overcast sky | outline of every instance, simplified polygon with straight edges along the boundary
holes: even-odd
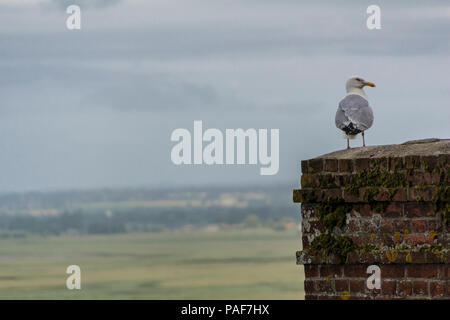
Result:
[[[300,160],[341,149],[347,144],[333,123],[338,102],[345,94],[345,80],[356,73],[378,86],[366,90],[375,115],[374,125],[366,134],[367,145],[401,143],[408,140],[433,137],[450,138],[450,4],[446,1],[346,1],[344,5],[337,1],[266,0],[154,0],[150,1],[114,0],[0,0],[0,192],[114,187],[165,186],[254,183],[267,185],[284,182],[297,186],[300,173]],[[259,166],[174,166],[170,160],[171,134],[176,127],[192,130],[194,120],[203,120],[204,128],[280,128],[280,170],[276,176],[259,176]],[[82,11],[82,29],[77,31],[66,30],[66,9],[69,4],[79,4]],[[366,9],[371,3],[381,6],[381,30],[367,30],[366,25]],[[358,138],[351,145],[360,146],[362,141]]]

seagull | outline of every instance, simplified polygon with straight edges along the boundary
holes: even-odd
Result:
[[[363,147],[365,147],[364,131],[368,129],[372,126],[374,118],[372,109],[369,105],[368,100],[363,88],[365,86],[375,87],[374,83],[366,81],[362,77],[355,76],[347,80],[346,85],[346,90],[347,94],[340,102],[336,113],[335,120],[336,127],[343,131],[347,141],[347,149],[350,149],[349,139],[354,139],[357,134],[361,133],[363,142]]]

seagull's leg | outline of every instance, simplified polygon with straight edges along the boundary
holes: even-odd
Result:
[[[364,131],[362,131],[363,147],[365,147],[365,140],[364,135]]]
[[[347,149],[350,149],[349,140],[349,138],[347,138]]]

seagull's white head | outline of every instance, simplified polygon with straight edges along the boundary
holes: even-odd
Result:
[[[366,81],[362,78],[358,76],[354,76],[354,77],[349,78],[346,83],[346,89],[347,93],[354,91],[352,90],[355,89],[361,89],[365,86],[375,87],[375,84],[371,82]]]

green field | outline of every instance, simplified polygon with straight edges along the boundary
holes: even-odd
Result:
[[[0,240],[0,299],[303,299],[303,268],[295,264],[295,253],[300,247],[300,236],[298,231],[277,231],[262,229],[235,229],[214,232],[198,231],[169,231],[158,233],[141,233],[110,235],[54,236],[48,237],[30,236],[23,238]],[[65,283],[68,276],[65,272],[68,265],[79,265],[81,269],[81,290],[67,290]]]

